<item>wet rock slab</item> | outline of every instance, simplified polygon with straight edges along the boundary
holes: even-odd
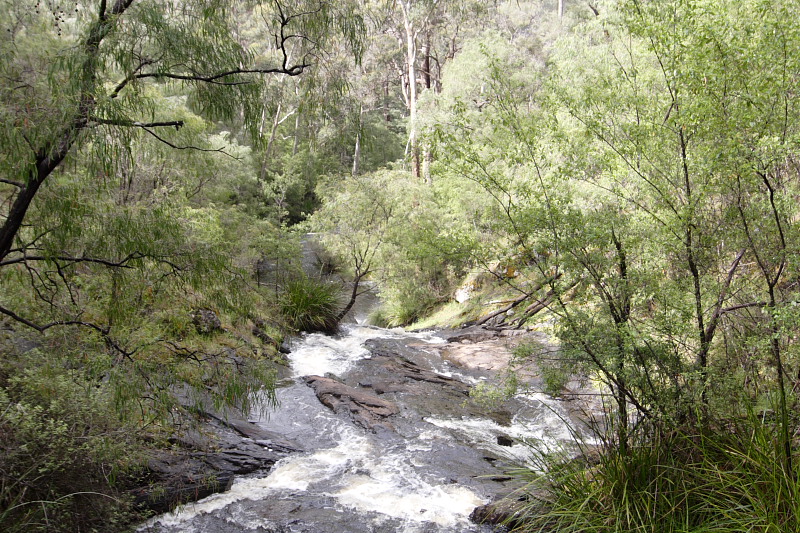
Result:
[[[307,385],[313,388],[317,396],[322,403],[337,413],[345,413],[357,424],[366,429],[374,431],[379,427],[392,430],[393,426],[385,419],[390,416],[396,414],[400,411],[396,404],[381,398],[375,394],[366,390],[348,386],[331,378],[316,376],[309,376],[305,378]]]
[[[167,450],[159,449],[152,452],[141,486],[129,491],[137,507],[159,513],[166,512],[179,505],[198,500],[215,493],[228,490],[236,476],[269,470],[276,462],[291,453],[300,451],[300,446],[245,420],[232,416],[223,417],[219,415],[206,413],[208,420],[203,427],[203,431],[191,430],[180,433],[170,438],[174,448]]]

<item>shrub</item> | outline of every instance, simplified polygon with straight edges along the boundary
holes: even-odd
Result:
[[[704,532],[800,532],[799,470],[795,462],[794,472],[786,472],[781,465],[776,426],[751,416],[696,428],[658,432],[632,440],[627,454],[609,442],[597,453],[583,455],[597,460],[574,459],[566,461],[542,454],[535,468],[519,470],[517,475],[529,482],[525,492],[529,495],[516,518],[521,524],[513,531],[526,532],[556,531],[560,533],[623,532],[695,533]],[[541,497],[543,486],[547,496]]]
[[[290,281],[285,285],[281,299],[281,311],[291,327],[300,331],[312,331],[331,332],[335,331],[338,325],[338,316],[341,304],[341,289],[339,285],[322,280],[305,276],[301,276]]]
[[[81,532],[117,530],[131,519],[128,504],[118,487],[122,479],[138,465],[138,449],[134,431],[122,424],[114,410],[107,385],[97,381],[85,373],[59,365],[54,360],[33,350],[26,355],[27,369],[12,376],[7,365],[2,373],[7,377],[0,388],[0,530],[7,532]]]

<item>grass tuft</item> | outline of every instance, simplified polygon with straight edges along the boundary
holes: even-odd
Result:
[[[338,316],[341,305],[341,289],[338,285],[321,280],[304,276],[293,279],[286,284],[281,299],[281,312],[288,321],[291,327],[299,331],[320,332],[335,332],[338,326]]]
[[[626,456],[613,446],[605,446],[588,461],[585,457],[564,461],[542,454],[536,468],[527,468],[516,473],[526,484],[512,531],[527,533],[539,532],[580,533],[691,533],[715,532],[792,533],[800,532],[800,471],[786,472],[782,466],[778,435],[775,427],[751,416],[698,430],[690,429],[651,434],[632,444]]]

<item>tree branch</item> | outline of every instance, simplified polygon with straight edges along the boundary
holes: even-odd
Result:
[[[185,124],[183,120],[167,121],[143,122],[124,119],[120,120],[108,119],[104,119],[96,117],[91,117],[91,121],[98,124],[125,127],[139,127],[143,128],[166,127],[175,127],[176,130],[180,130]]]
[[[223,154],[235,160],[240,160],[235,156],[231,155],[222,148],[214,149],[208,149],[190,145],[184,146],[179,146],[174,144],[155,133],[153,130],[145,126],[139,126],[145,131],[159,141],[176,150],[194,150],[202,152],[214,152]]]
[[[758,307],[764,307],[769,304],[766,302],[750,302],[748,303],[740,304],[728,307],[720,310],[719,313],[721,315],[729,313],[740,309]]]
[[[256,69],[235,69],[211,75],[205,76],[194,74],[183,74],[164,72],[157,72],[143,73],[134,75],[134,79],[154,78],[156,79],[163,78],[187,81],[211,83],[222,85],[231,86],[239,85],[250,83],[249,81],[229,81],[231,82],[217,81],[222,78],[244,74],[284,74],[290,76],[297,76],[303,73],[304,69],[311,65],[306,63],[287,67],[284,62],[283,66],[279,67]]]
[[[102,335],[107,344],[116,350],[122,356],[130,360],[137,350],[128,351],[123,348],[115,341],[110,336],[110,329],[102,327],[96,324],[79,320],[74,320],[56,321],[41,325],[25,318],[4,307],[0,306],[0,314],[5,315],[22,324],[43,334],[47,330],[59,326],[68,326],[72,325],[79,326],[94,330]]]
[[[5,183],[16,187],[21,189],[25,187],[25,184],[21,182],[16,181],[2,178],[0,178],[0,183]]]
[[[25,256],[0,262],[0,267],[15,264],[24,263],[28,261],[46,261],[51,260],[58,261],[62,261],[74,263],[85,262],[101,264],[110,267],[130,268],[125,264],[134,259],[142,258],[145,256],[137,252],[129,255],[118,262],[102,259],[83,257],[55,256],[51,257],[45,256]]]
[[[122,90],[132,81],[134,80],[136,75],[140,70],[146,66],[153,64],[156,61],[147,59],[142,59],[137,67],[124,79],[118,84],[110,94],[109,98],[113,99],[117,97]]]

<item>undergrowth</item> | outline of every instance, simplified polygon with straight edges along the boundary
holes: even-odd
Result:
[[[514,520],[515,532],[602,533],[686,533],[717,532],[791,533],[800,531],[800,472],[795,461],[793,472],[785,471],[782,465],[777,428],[752,414],[747,417],[723,421],[700,429],[686,427],[639,437],[637,442],[632,442],[626,455],[610,443],[597,451],[569,461],[559,461],[541,454],[536,467],[519,470],[516,475],[527,482],[520,511]]]
[[[125,479],[143,464],[141,445],[133,426],[121,422],[111,399],[111,387],[94,379],[90,372],[60,365],[33,350],[25,355],[26,369],[15,374],[9,371],[9,364],[20,364],[8,358],[0,370],[2,385],[0,389],[0,530],[7,532],[81,532],[117,530],[131,519],[129,503],[121,489]]]
[[[331,332],[335,331],[338,325],[338,316],[341,305],[341,289],[339,285],[322,280],[306,276],[300,276],[287,282],[284,288],[281,298],[281,313],[286,319],[291,327],[300,331],[312,331]]]

